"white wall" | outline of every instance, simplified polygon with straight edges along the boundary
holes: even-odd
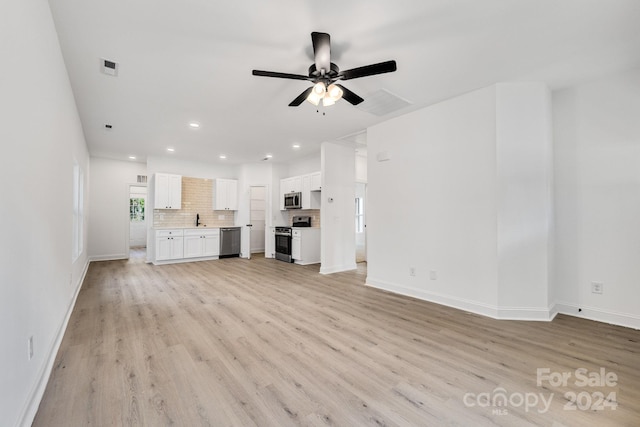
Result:
[[[555,163],[556,267],[555,280],[560,311],[593,319],[640,328],[640,215],[640,68],[609,76],[568,89],[553,94]],[[603,295],[591,294],[591,282],[604,283]]]
[[[238,179],[239,170],[239,166],[217,163],[197,162],[179,159],[170,154],[165,156],[149,156],[147,160],[147,169],[149,176],[149,180],[156,172],[177,174],[188,177],[213,179],[217,178]]]
[[[496,85],[496,144],[498,184],[498,271],[499,277],[498,306],[502,311],[501,316],[509,317],[509,311],[523,312],[530,310],[528,317],[548,318],[551,304],[548,295],[550,277],[550,251],[552,212],[552,184],[551,179],[552,155],[551,99],[549,89],[542,83],[503,83]]]
[[[548,299],[549,279],[549,248],[551,213],[551,133],[549,93],[544,85],[537,83],[501,84],[472,92],[374,126],[368,130],[368,209],[367,234],[368,284],[374,286],[499,318],[548,320],[552,314]]]
[[[368,284],[393,291],[479,312],[495,310],[498,288],[497,256],[496,139],[496,97],[494,88],[485,88],[382,123],[367,129],[368,152],[367,235]],[[389,160],[377,161],[378,153],[388,153]],[[410,276],[410,268],[415,268],[415,276]]]
[[[316,153],[316,154],[302,158],[302,159],[295,160],[289,163],[289,169],[287,177],[294,176],[303,175],[320,171],[321,167],[321,157],[320,153]]]
[[[325,274],[356,269],[355,253],[355,152],[352,146],[340,143],[324,142],[321,147],[322,196],[321,207],[321,264],[320,273]]]
[[[367,183],[367,163],[368,159],[366,150],[359,150],[363,153],[356,152],[355,161],[355,178],[356,182],[363,183]]]
[[[85,226],[84,251],[74,264],[71,259],[73,183],[72,178],[74,159],[83,170],[86,190],[90,175],[88,155],[77,111],[48,4],[46,0],[8,0],[0,3],[0,49],[3,65],[0,74],[0,139],[3,149],[0,159],[0,218],[3,225],[3,242],[0,249],[0,358],[0,419],[3,426],[30,425],[45,387],[67,320],[87,266],[86,217]],[[34,357],[29,361],[27,355],[27,340],[31,335],[34,339]],[[85,196],[85,215],[89,201]]]
[[[89,256],[91,260],[125,259],[129,257],[129,186],[136,183],[137,175],[147,175],[146,167],[143,163],[122,161],[92,157],[91,162],[92,177],[90,187],[91,200],[89,228],[89,233],[91,237],[89,241]],[[147,209],[146,216],[152,215],[153,211]],[[150,202],[149,196],[146,203]]]

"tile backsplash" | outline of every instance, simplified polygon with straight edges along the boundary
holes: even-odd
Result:
[[[174,210],[154,209],[153,214],[153,227],[175,227],[179,228],[188,227],[194,227],[196,222],[196,214],[200,215],[200,226],[217,227],[234,226],[234,211],[215,211],[212,209],[213,205],[214,180],[209,179],[182,177],[182,202],[180,210]]]
[[[288,225],[292,225],[294,215],[295,216],[311,216],[311,227],[320,227],[320,220],[321,218],[319,209],[305,209],[303,210],[288,210]]]

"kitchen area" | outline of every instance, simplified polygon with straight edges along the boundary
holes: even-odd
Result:
[[[153,214],[151,218],[151,237],[148,241],[147,260],[156,265],[184,262],[202,261],[233,257],[249,258],[251,249],[242,251],[243,235],[252,233],[250,217],[245,226],[241,213],[242,197],[238,180],[225,178],[195,178],[170,173],[158,172],[153,175],[151,182],[153,198]],[[281,179],[277,191],[280,215],[272,217],[276,224],[265,228],[264,256],[286,262],[304,265],[321,263],[320,237],[321,172],[307,174]]]
[[[241,227],[235,225],[235,213],[237,209],[237,181],[226,179],[215,180],[187,177],[175,174],[157,173],[153,177],[153,191],[154,195],[152,225],[153,236],[147,249],[154,265],[161,264],[198,261],[240,256]]]
[[[291,227],[291,265],[319,263],[319,274],[328,274],[356,269],[355,248],[354,210],[356,171],[363,162],[357,162],[353,145],[342,143],[325,142],[321,146],[320,152],[288,162],[265,161],[243,164],[226,162],[196,161],[180,159],[171,155],[149,156],[144,166],[102,159],[91,172],[105,185],[103,203],[96,207],[96,215],[113,210],[112,217],[116,215],[116,197],[121,187],[136,180],[136,174],[147,176],[147,213],[146,217],[147,239],[145,258],[147,263],[160,264],[218,259],[220,255],[220,234],[215,229],[240,227],[240,258],[250,259],[252,254],[285,263],[276,259],[276,227]],[[101,236],[96,241],[102,246],[96,249],[103,259],[126,258],[121,253],[120,227],[118,223],[106,221],[106,217],[94,231]],[[260,187],[264,220],[257,224],[252,216],[251,192]],[[299,207],[285,208],[285,196],[292,202],[291,195],[299,193]],[[295,216],[310,217],[310,226],[292,226]],[[263,234],[264,245],[260,246],[252,239]],[[113,195],[113,203],[108,203],[109,195]],[[248,226],[253,221],[255,230]]]

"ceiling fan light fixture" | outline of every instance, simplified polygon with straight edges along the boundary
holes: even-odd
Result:
[[[334,102],[338,100],[342,97],[343,93],[343,90],[338,86],[334,84],[332,84],[328,86],[327,91],[327,95],[325,95],[334,101]]]
[[[326,87],[324,82],[319,82],[314,85],[312,93],[316,94],[319,98],[321,98],[325,95],[326,91]]]
[[[332,98],[328,96],[325,96],[322,100],[324,108],[325,107],[330,106],[335,104],[335,100]]]
[[[317,106],[323,97],[316,94],[315,91],[311,91],[307,98],[307,102],[308,101],[314,105]]]

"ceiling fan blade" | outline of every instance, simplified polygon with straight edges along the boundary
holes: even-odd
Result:
[[[346,80],[363,77],[396,71],[397,68],[395,59],[388,61],[379,63],[356,68],[350,69],[351,70],[341,71],[338,75],[339,79]]]
[[[303,92],[288,105],[291,107],[296,107],[302,104],[306,99],[313,89],[313,87],[310,87]]]
[[[271,77],[289,79],[310,81],[312,78],[302,75],[277,72],[257,70],[253,70],[252,73],[254,76],[258,76]]]
[[[326,73],[330,71],[330,35],[326,33],[313,32],[311,33],[316,69],[319,72],[324,69]]]
[[[342,85],[338,84],[334,84],[339,87],[343,92],[342,98],[353,105],[357,105],[364,101],[364,99]]]

